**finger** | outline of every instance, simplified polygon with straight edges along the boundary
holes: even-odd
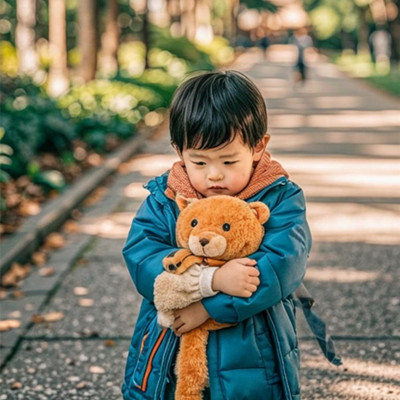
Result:
[[[177,336],[181,336],[184,333],[186,333],[185,325],[184,324],[176,330],[176,334]]]
[[[243,292],[243,296],[241,296],[247,298],[252,296],[253,292],[252,292],[248,290],[244,290]]]
[[[260,275],[260,271],[256,268],[252,268],[247,271],[249,276],[256,277],[258,277]]]
[[[248,283],[254,285],[259,286],[260,282],[260,279],[258,277],[254,277],[250,276],[248,279]]]
[[[184,326],[184,323],[177,325],[173,325],[173,327],[174,331],[178,332],[181,327]]]
[[[237,262],[243,265],[255,265],[257,263],[256,260],[255,260],[248,258],[240,258],[235,260],[237,261]]]
[[[255,285],[249,284],[246,286],[246,290],[247,290],[253,293],[257,290],[257,286]]]

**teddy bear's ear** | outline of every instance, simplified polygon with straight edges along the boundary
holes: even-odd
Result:
[[[188,199],[180,195],[178,195],[175,200],[177,204],[180,211],[181,211],[187,207],[190,204],[196,201],[198,201],[198,199],[192,198]]]
[[[270,213],[269,208],[262,202],[252,202],[248,204],[252,210],[255,214],[260,223],[263,224],[269,219]]]

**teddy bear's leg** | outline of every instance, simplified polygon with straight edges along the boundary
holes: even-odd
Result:
[[[175,400],[202,400],[202,392],[208,379],[207,357],[206,348],[208,337],[208,331],[202,327],[200,327],[182,335],[179,353],[177,359],[177,384],[175,396]]]

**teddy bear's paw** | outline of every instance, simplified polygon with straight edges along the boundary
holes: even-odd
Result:
[[[164,328],[169,328],[173,325],[174,319],[174,318],[173,314],[166,313],[162,312],[158,312],[157,319],[158,325],[159,325]]]
[[[201,394],[182,394],[176,393],[175,398],[175,400],[202,400],[203,398]]]

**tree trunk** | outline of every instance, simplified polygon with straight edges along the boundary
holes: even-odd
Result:
[[[82,80],[83,82],[87,82],[95,78],[97,66],[97,21],[96,4],[95,0],[84,0],[78,2],[78,15],[79,31],[78,44],[81,57],[81,62],[78,68],[78,75]]]
[[[38,59],[35,48],[35,36],[36,14],[36,0],[17,0],[16,5],[17,22],[16,29],[16,46],[18,58],[19,72],[21,74],[33,75],[38,70]]]
[[[143,15],[143,40],[145,47],[145,69],[149,69],[149,52],[150,48],[149,37],[149,17],[148,12],[149,14],[148,7],[148,2],[149,1],[145,0],[145,5]]]
[[[368,49],[369,51],[369,46],[368,27],[366,15],[367,9],[366,7],[361,7],[359,10],[360,20],[360,24],[358,32],[358,41],[357,52],[364,51]]]
[[[166,0],[167,2],[167,11],[170,17],[170,31],[173,36],[180,36],[182,31],[181,26],[181,5],[180,0]]]
[[[391,47],[392,53],[392,61],[399,62],[400,60],[400,10],[399,10],[395,18],[389,22],[389,28],[392,39]]]
[[[197,0],[195,8],[195,24],[196,28],[195,37],[196,42],[201,43],[210,43],[214,36],[213,30],[211,24],[211,9],[212,5],[210,0]]]
[[[108,5],[106,25],[106,29],[102,37],[102,41],[101,62],[102,70],[107,76],[111,76],[118,72],[118,68],[118,54],[117,56],[119,41],[119,36],[120,32],[117,20],[118,16],[118,4],[117,0],[108,0]]]
[[[53,96],[58,96],[65,93],[69,85],[67,65],[66,27],[66,7],[65,0],[49,0],[49,41],[51,58],[51,62],[49,74],[49,94]]]
[[[196,4],[196,0],[181,0],[181,31],[182,35],[186,35],[188,39],[193,41],[195,37],[196,31],[196,21],[195,14]]]
[[[231,12],[230,19],[231,17],[230,33],[229,37],[231,45],[235,46],[237,41],[238,23],[239,2],[238,0],[230,0],[230,14]]]

